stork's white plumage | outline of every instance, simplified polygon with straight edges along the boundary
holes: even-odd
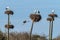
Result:
[[[9,6],[7,6],[6,9],[8,12],[10,10]]]
[[[52,12],[55,12],[55,10],[52,10]]]

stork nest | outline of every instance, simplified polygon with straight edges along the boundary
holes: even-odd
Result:
[[[13,29],[15,27],[12,25],[7,25],[6,23],[5,28]]]
[[[54,19],[52,18],[47,18],[47,21],[54,21]]]
[[[11,11],[5,11],[5,14],[9,14],[13,15],[14,14],[13,11],[9,10]]]
[[[31,20],[33,20],[35,22],[39,22],[41,19],[41,15],[37,14],[31,14],[30,16]]]
[[[50,17],[58,17],[57,14],[49,14]]]

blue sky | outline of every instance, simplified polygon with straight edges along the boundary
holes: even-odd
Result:
[[[11,10],[15,11],[14,12],[14,14],[15,15],[11,16],[10,21],[11,19],[11,24],[13,24],[15,26],[13,30],[12,28],[11,31],[24,32],[29,32],[30,31],[31,23],[32,22],[29,17],[30,14],[34,12],[34,10],[38,10],[42,13],[40,13],[42,17],[41,21],[40,22],[36,22],[34,25],[33,34],[35,34],[44,35],[42,34],[48,35],[49,31],[48,33],[49,29],[49,22],[46,20],[48,16],[48,14],[50,14],[52,9],[54,9],[56,14],[59,16],[58,18],[56,18],[56,20],[54,22],[53,37],[59,36],[57,35],[60,35],[60,30],[59,32],[60,26],[59,28],[60,24],[60,18],[59,19],[60,16],[59,17],[60,14],[60,0],[0,0],[0,29],[3,31],[5,31],[4,25],[7,24],[7,15],[5,14],[4,13],[6,7],[9,6]],[[23,25],[23,21],[26,20],[30,22],[27,22],[27,23]]]

